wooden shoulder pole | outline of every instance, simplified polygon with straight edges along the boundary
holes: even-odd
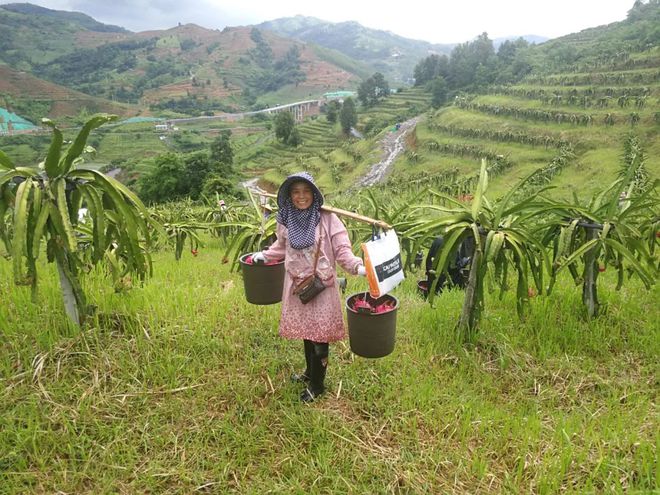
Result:
[[[377,226],[384,230],[389,230],[393,227],[382,221],[374,219],[349,211],[327,205],[321,205],[321,210],[333,213],[359,221]],[[259,195],[276,199],[277,195],[272,193],[255,191]]]

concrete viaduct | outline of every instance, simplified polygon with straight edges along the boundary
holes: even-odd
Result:
[[[228,113],[211,116],[204,116],[187,118],[171,119],[167,119],[167,123],[178,123],[191,122],[203,120],[218,120],[235,121],[250,116],[264,113],[269,115],[279,113],[284,111],[288,111],[292,113],[296,122],[301,122],[307,116],[320,114],[320,108],[324,100],[306,100],[255,111],[236,113]]]

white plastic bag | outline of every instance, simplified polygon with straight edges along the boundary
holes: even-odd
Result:
[[[377,238],[362,244],[362,249],[364,253],[365,265],[367,278],[369,285],[369,292],[372,297],[377,298],[387,293],[396,287],[404,278],[403,268],[399,243],[397,236],[394,230],[389,230],[377,236]]]

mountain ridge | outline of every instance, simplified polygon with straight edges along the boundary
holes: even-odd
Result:
[[[120,26],[105,24],[95,20],[90,16],[81,12],[75,11],[64,11],[51,9],[29,3],[11,3],[0,5],[0,8],[22,14],[34,14],[51,17],[62,20],[67,20],[75,22],[92,31],[103,32],[116,32],[129,33],[130,31]]]

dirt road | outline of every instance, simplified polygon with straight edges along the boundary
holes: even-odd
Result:
[[[399,130],[392,132],[388,131],[384,138],[380,141],[380,145],[383,152],[383,156],[381,160],[372,166],[368,173],[364,177],[358,181],[357,185],[363,187],[371,186],[383,180],[389,169],[400,153],[404,151],[404,143],[405,135],[421,120],[422,116],[417,116],[400,124]]]

